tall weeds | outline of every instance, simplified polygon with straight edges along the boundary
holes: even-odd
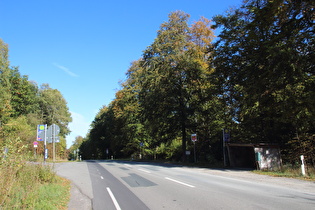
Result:
[[[57,202],[63,203],[63,207],[67,205],[67,200],[61,201],[60,200],[68,198],[69,190],[67,184],[63,188],[60,178],[58,178],[53,170],[52,165],[38,162],[29,162],[33,154],[26,152],[27,151],[20,140],[17,139],[4,146],[8,149],[3,150],[0,159],[0,209],[42,209],[43,205],[45,205],[45,209],[62,209]],[[60,196],[52,200],[50,196]],[[63,196],[59,194],[63,192]]]

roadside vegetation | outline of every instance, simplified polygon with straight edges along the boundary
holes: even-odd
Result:
[[[238,8],[232,9],[223,15],[216,15],[212,20],[202,17],[193,23],[190,19],[190,15],[182,11],[170,12],[168,21],[162,23],[152,44],[145,49],[142,56],[131,64],[126,73],[127,79],[121,83],[121,89],[117,91],[115,98],[109,105],[104,105],[97,114],[86,137],[77,137],[70,150],[70,159],[100,159],[123,158],[195,162],[218,165],[223,162],[222,129],[227,130],[231,134],[229,139],[231,143],[244,143],[248,144],[267,143],[276,144],[281,148],[283,164],[293,165],[299,162],[300,155],[304,155],[307,168],[307,177],[314,178],[315,150],[315,65],[315,47],[314,1],[304,0],[281,0],[277,1],[263,0],[247,0]],[[65,137],[70,132],[68,125],[72,120],[66,101],[58,90],[52,88],[47,84],[38,85],[19,72],[19,68],[10,66],[8,45],[0,38],[0,155],[1,195],[0,204],[2,208],[24,209],[47,205],[63,208],[63,202],[60,198],[67,198],[62,192],[68,188],[68,182],[57,177],[49,165],[37,164],[30,162],[32,156],[43,154],[43,143],[39,141],[37,149],[33,148],[38,124],[57,124],[60,128],[60,141],[57,145],[57,158],[66,159],[68,155]],[[279,175],[296,176],[293,169],[283,169]],[[194,144],[190,139],[190,134],[198,134],[198,140]],[[49,157],[52,157],[52,145],[48,143]],[[214,35],[214,29],[220,29],[220,34]],[[192,154],[186,158],[187,151]],[[54,208],[46,206],[40,209]]]
[[[71,120],[70,114],[65,100],[59,91],[51,88],[48,84],[44,84],[38,87],[36,83],[28,80],[28,77],[20,74],[18,67],[14,67],[10,66],[8,45],[0,38],[0,178],[0,209],[67,209],[67,205],[69,200],[70,184],[67,180],[62,179],[55,174],[53,170],[52,165],[43,163],[42,155],[44,150],[43,142],[38,142],[38,147],[34,148],[33,143],[36,139],[37,125],[42,124],[50,125],[56,123],[60,128],[60,143],[56,144],[57,156],[58,159],[67,157],[66,143],[65,136],[69,133],[68,124]],[[52,145],[48,143],[49,157],[52,157]]]
[[[34,160],[33,154],[28,153],[25,147],[21,144],[22,142],[18,139],[12,143],[19,146],[17,149],[15,146],[8,147],[8,152],[2,153],[0,163],[0,209],[66,209],[70,198],[70,182],[57,176],[53,170],[53,165],[49,163],[37,162],[31,162],[26,160]]]
[[[253,171],[254,173],[259,174],[273,176],[277,177],[281,177],[294,178],[309,181],[315,181],[315,169],[312,167],[308,167],[306,170],[305,176],[301,174],[301,169],[299,166],[295,166],[287,165],[288,166],[283,166],[281,170],[275,171],[261,170],[257,170]]]
[[[168,20],[162,23],[152,44],[147,47],[140,58],[132,63],[126,73],[126,80],[121,83],[121,89],[116,92],[116,96],[109,105],[105,105],[100,109],[91,125],[90,131],[86,137],[79,137],[71,149],[72,153],[79,151],[83,159],[127,158],[192,162],[195,154],[197,161],[212,164],[223,161],[222,130],[229,131],[229,143],[246,144],[267,144],[280,146],[283,164],[294,165],[300,161],[300,156],[304,155],[306,165],[310,168],[315,166],[315,83],[314,48],[315,44],[314,1],[304,0],[299,1],[291,0],[272,1],[268,0],[245,0],[239,8],[234,8],[221,15],[217,15],[210,20],[203,17],[195,21],[190,19],[190,15],[182,11],[176,11],[169,14]],[[193,143],[190,138],[192,134],[197,134],[197,142]],[[214,36],[214,29],[219,29],[220,33]],[[191,155],[186,157],[187,151]]]

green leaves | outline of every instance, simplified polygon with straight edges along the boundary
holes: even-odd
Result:
[[[213,33],[210,27],[210,21],[204,18],[196,22],[190,26],[188,25],[189,15],[181,11],[177,11],[170,14],[167,22],[162,23],[156,39],[144,52],[142,58],[137,61],[133,62],[127,73],[128,78],[122,85],[122,89],[116,93],[116,98],[110,105],[104,114],[96,118],[91,131],[89,142],[98,142],[100,138],[109,145],[113,153],[116,151],[116,154],[121,151],[123,156],[138,155],[139,149],[139,144],[142,142],[144,146],[143,151],[151,155],[155,153],[156,148],[163,144],[171,145],[175,140],[182,139],[182,152],[186,150],[186,146],[187,132],[196,132],[196,120],[206,102],[205,98],[209,98],[207,91],[209,87],[207,79],[211,71],[207,62],[210,57],[209,49],[209,45],[213,38]],[[112,113],[111,121],[105,121],[109,113]],[[96,130],[108,131],[96,134]]]
[[[8,47],[0,38],[0,145],[5,146],[7,140],[12,140],[19,138],[23,141],[24,145],[29,145],[35,140],[36,132],[36,125],[41,124],[46,124],[50,125],[54,123],[58,124],[61,129],[61,139],[59,151],[65,151],[66,147],[66,142],[64,137],[69,133],[68,124],[72,120],[65,100],[59,91],[55,89],[51,89],[46,83],[40,90],[36,84],[29,81],[27,75],[21,75],[18,68],[9,66],[8,53]],[[28,148],[32,150],[32,146]]]
[[[110,148],[110,153],[126,157],[139,155],[139,144],[143,143],[142,151],[149,155],[157,154],[161,157],[180,159],[178,154],[190,149],[192,145],[188,140],[191,133],[198,133],[197,150],[205,160],[221,159],[222,155],[219,142],[222,138],[222,128],[230,129],[233,142],[259,143],[264,142],[278,143],[283,147],[288,148],[297,144],[296,136],[300,136],[305,154],[312,154],[312,135],[315,131],[315,101],[314,50],[315,44],[314,3],[306,0],[299,1],[287,0],[276,1],[260,0],[248,0],[239,8],[213,18],[214,26],[205,17],[189,26],[189,15],[181,11],[171,12],[168,20],[162,24],[153,43],[145,49],[142,57],[133,63],[127,72],[127,80],[123,82],[112,103],[97,115],[87,140],[82,144],[87,154],[92,152],[86,148],[97,146],[94,152],[100,158],[104,156],[105,147]],[[212,44],[214,36],[211,27],[222,29],[216,42]],[[183,148],[179,149],[179,140]],[[295,155],[302,150],[298,148]]]
[[[309,47],[314,45],[314,4],[309,1],[293,1],[289,0],[277,1],[261,1],[251,0],[227,16],[215,16],[216,27],[222,26],[223,28],[215,47],[214,63],[216,67],[214,73],[219,79],[214,80],[222,89],[221,94],[229,97],[230,102],[226,103],[230,110],[230,116],[243,128],[237,132],[243,132],[243,138],[257,142],[277,142],[283,146],[299,132],[299,135],[314,131],[314,124],[311,120],[315,113],[313,108],[314,102],[309,97],[314,97],[314,91],[306,87],[314,86],[314,63],[309,61],[314,60],[314,51]]]
[[[10,76],[10,72],[8,56],[8,46],[0,38],[0,121],[3,123],[7,122],[8,119],[11,114],[12,109],[11,104],[11,95],[10,93],[11,85],[9,80]]]
[[[38,101],[39,105],[39,113],[41,114],[42,118],[42,123],[45,124],[51,125],[55,123],[56,124],[60,126],[60,134],[65,137],[71,131],[68,129],[68,125],[72,120],[71,115],[68,109],[66,100],[65,100],[60,92],[56,89],[54,89],[50,88],[48,84],[43,84],[39,91],[39,97]]]

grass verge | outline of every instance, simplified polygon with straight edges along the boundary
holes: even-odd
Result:
[[[272,176],[277,177],[298,178],[296,179],[298,179],[310,181],[315,181],[315,169],[312,167],[307,168],[305,176],[302,175],[301,170],[299,167],[285,166],[280,170],[278,171],[261,171],[257,170],[253,171],[254,173],[259,174]]]
[[[1,187],[0,190],[0,209],[43,209],[52,210],[67,209],[70,197],[70,183],[68,180],[58,177],[54,172],[51,165],[32,163],[20,163],[7,165],[9,164],[2,163],[0,167],[0,174],[2,178],[0,182]]]

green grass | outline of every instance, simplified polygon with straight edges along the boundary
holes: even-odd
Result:
[[[0,166],[0,173],[1,177],[0,186],[0,209],[66,209],[70,198],[70,182],[57,176],[54,172],[51,166],[40,163],[24,163],[20,162],[12,165],[12,160],[7,160],[11,163],[2,162]]]
[[[69,181],[68,181],[64,179],[58,178],[56,182],[54,183],[46,184],[39,187],[37,195],[38,199],[37,200],[34,204],[34,209],[63,209],[67,209],[67,205],[69,201],[69,196],[70,196],[69,192],[70,188]]]
[[[307,167],[305,176],[302,175],[301,170],[299,167],[285,166],[283,166],[281,170],[277,171],[262,171],[256,170],[252,172],[259,174],[272,176],[279,177],[295,178],[305,180],[311,181],[315,181],[315,168],[311,167]]]

